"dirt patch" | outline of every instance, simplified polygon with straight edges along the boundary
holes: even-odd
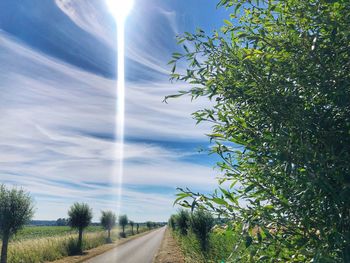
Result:
[[[154,260],[154,263],[184,263],[184,257],[179,246],[177,242],[172,235],[170,230],[167,228],[165,232],[164,238],[163,238],[161,246]]]
[[[73,256],[62,258],[62,259],[50,262],[51,263],[79,263],[84,262],[92,258],[102,254],[112,249],[116,248],[116,247],[129,241],[147,234],[151,232],[152,231],[147,231],[142,233],[141,233],[127,238],[118,240],[113,243],[109,244],[107,244],[94,248],[90,250],[84,251],[83,255]]]

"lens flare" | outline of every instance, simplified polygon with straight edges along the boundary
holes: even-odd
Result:
[[[124,145],[125,115],[125,21],[127,16],[131,10],[133,6],[133,1],[129,0],[105,0],[110,12],[114,17],[116,21],[117,25],[117,95],[117,106],[116,129],[116,146],[117,170],[117,175],[113,177],[115,179],[113,180],[117,185],[117,213],[120,214],[121,201],[122,191],[124,163]]]

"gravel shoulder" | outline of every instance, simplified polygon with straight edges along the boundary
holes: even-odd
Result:
[[[172,235],[170,230],[167,228],[164,235],[161,246],[154,260],[154,263],[184,263],[184,257],[179,245]]]

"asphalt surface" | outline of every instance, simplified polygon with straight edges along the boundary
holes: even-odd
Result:
[[[93,258],[84,262],[89,263],[152,263],[155,256],[161,244],[166,229],[167,228],[163,227],[150,233],[122,244],[115,248],[103,254]]]

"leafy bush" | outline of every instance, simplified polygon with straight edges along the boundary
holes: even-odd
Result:
[[[200,243],[202,249],[205,253],[208,249],[209,238],[210,232],[211,230],[214,225],[214,219],[210,212],[205,211],[202,209],[197,209],[193,214],[192,212],[190,219],[190,223],[191,229],[196,236]]]
[[[350,54],[349,1],[315,1],[293,0],[261,1],[221,0],[218,4],[230,10],[230,15],[221,30],[209,36],[202,30],[179,37],[179,43],[185,44],[183,54],[175,53],[170,63],[174,64],[172,78],[190,83],[189,91],[174,95],[188,94],[194,98],[204,96],[214,101],[209,108],[193,113],[198,122],[209,121],[214,124],[209,138],[217,142],[212,150],[223,159],[218,165],[224,173],[220,181],[229,184],[228,189],[221,188],[209,196],[183,190],[178,198],[193,199],[193,203],[182,202],[183,206],[196,205],[205,206],[229,218],[234,218],[240,223],[242,239],[236,247],[245,246],[247,251],[245,262],[264,259],[283,262],[350,262],[350,116],[349,111],[350,91]],[[176,62],[182,59],[188,60],[187,70],[176,71]],[[257,235],[251,234],[258,229]]]
[[[168,224],[171,228],[174,232],[176,229],[176,221],[175,223],[176,218],[175,220],[176,215],[171,215],[170,220],[169,218]]]
[[[188,211],[183,209],[180,209],[177,214],[175,218],[176,226],[177,226],[179,231],[181,235],[187,235],[190,224],[190,216]]]

